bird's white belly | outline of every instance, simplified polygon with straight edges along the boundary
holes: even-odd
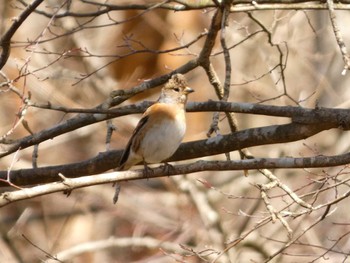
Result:
[[[184,136],[186,128],[186,124],[178,118],[175,120],[165,120],[157,125],[152,126],[152,131],[147,133],[140,147],[140,152],[146,163],[158,163],[172,156],[179,146]]]

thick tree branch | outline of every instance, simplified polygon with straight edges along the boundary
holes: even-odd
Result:
[[[185,160],[220,154],[254,146],[278,143],[283,143],[295,141],[307,138],[324,130],[336,128],[336,125],[325,123],[314,125],[292,123],[290,124],[269,126],[249,129],[222,136],[219,136],[205,140],[183,143],[174,155],[167,161],[176,161]],[[62,165],[29,169],[14,170],[10,172],[10,182],[16,185],[21,186],[53,182],[61,180],[59,176],[60,173],[67,177],[77,177],[81,176],[101,173],[117,167],[118,161],[123,151],[119,150],[100,153],[99,155],[91,159],[77,163]],[[0,171],[0,179],[4,182],[0,182],[0,186],[4,186],[9,185],[5,182],[8,176],[8,171]]]
[[[299,107],[285,106],[275,106],[258,104],[225,102],[221,101],[210,101],[198,103],[188,103],[187,112],[214,111],[244,113],[292,118],[293,122],[300,123],[309,124],[326,123],[333,128],[341,127],[346,130],[350,128],[350,110],[346,109],[321,108],[313,109],[308,109]],[[68,109],[72,112],[88,112],[91,114],[80,114],[62,123],[50,128],[41,131],[33,135],[27,136],[18,140],[11,142],[6,151],[0,154],[0,158],[15,152],[20,149],[26,148],[74,130],[89,125],[109,119],[135,113],[141,113],[152,104],[149,102],[142,103],[109,110],[100,106],[92,110]],[[9,143],[3,140],[2,143]],[[47,108],[51,107],[48,103]],[[91,113],[95,111],[95,115]],[[58,109],[54,107],[52,109]]]
[[[295,168],[331,167],[350,163],[350,153],[336,156],[320,156],[301,158],[262,158],[248,159],[236,161],[198,161],[193,163],[182,165],[177,165],[165,173],[163,166],[153,169],[152,174],[148,178],[153,178],[206,171],[246,170],[257,169]],[[5,192],[0,195],[0,207],[4,206],[13,202],[43,195],[56,192],[65,191],[70,191],[76,189],[93,185],[125,181],[144,179],[144,171],[143,169],[133,171],[117,172],[74,178],[68,178],[62,175],[58,176],[59,180],[58,182],[36,186],[12,192]]]

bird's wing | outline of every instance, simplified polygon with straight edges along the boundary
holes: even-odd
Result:
[[[149,115],[144,115],[140,120],[135,128],[131,137],[128,142],[126,147],[119,162],[119,169],[117,170],[123,170],[124,166],[126,163],[128,159],[130,152],[132,143],[136,135],[142,128],[147,122],[148,118],[149,120]]]

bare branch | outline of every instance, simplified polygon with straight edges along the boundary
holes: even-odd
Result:
[[[293,244],[306,233],[315,226],[324,220],[325,217],[329,216],[334,213],[335,210],[329,212],[329,207],[326,208],[326,213],[322,216],[317,219],[300,233],[278,250],[267,258],[264,262],[269,262],[283,251],[289,247]]]
[[[168,161],[177,161],[219,154],[237,150],[248,147],[273,143],[281,143],[294,140],[299,140],[313,135],[323,130],[323,126],[313,126],[297,124],[286,124],[288,125],[272,126],[249,129],[231,134],[194,142],[183,143],[174,155]],[[59,181],[60,179],[59,174],[61,173],[68,177],[77,177],[85,175],[101,173],[107,171],[116,167],[123,151],[108,151],[100,154],[94,158],[78,163],[31,169],[14,170],[10,172],[11,182],[16,185],[28,185]],[[293,158],[271,159],[266,158],[250,159],[235,163],[235,167],[222,165],[216,168],[224,169],[241,170],[271,168],[294,168],[329,167],[342,165],[350,163],[349,153],[335,156],[318,156],[307,158]],[[7,171],[1,171],[0,178],[7,180]],[[5,183],[0,183],[1,186]]]
[[[333,29],[334,34],[342,56],[344,63],[344,69],[342,73],[342,75],[346,75],[346,71],[350,70],[350,59],[348,54],[347,49],[342,36],[339,29],[336,17],[334,10],[334,4],[333,0],[327,0],[328,9],[331,22]]]
[[[305,109],[298,107],[285,106],[285,107],[261,105],[262,104],[234,103],[209,101],[209,102],[198,103],[194,104],[190,103],[187,110],[190,112],[199,111],[218,111],[244,113],[284,117],[290,117],[294,123],[317,124],[321,122],[326,122],[321,125],[325,129],[336,128],[340,127],[346,130],[349,129],[348,125],[350,121],[349,109],[332,109],[328,108],[310,109]],[[141,113],[151,104],[147,102],[136,105],[127,106],[107,111],[104,109],[109,102],[110,105],[116,101],[125,99],[128,95],[123,95],[112,99],[98,106],[94,109],[89,110],[77,109],[66,109],[64,110],[60,107],[54,107],[47,103],[47,108],[62,110],[66,112],[85,112],[90,113],[95,112],[101,114],[89,114],[79,115],[68,120],[62,123],[37,133],[12,142],[8,142],[3,139],[1,143],[12,143],[5,152],[0,154],[0,158],[21,149],[23,149],[39,143],[53,138],[57,136],[82,127],[109,119],[133,113]],[[163,82],[164,75],[162,77],[143,83],[131,90],[140,90],[154,87],[159,83]],[[126,92],[122,94],[127,94],[130,92]],[[43,104],[41,107],[45,107]]]
[[[105,240],[100,240],[86,243],[82,243],[62,251],[58,253],[51,259],[45,261],[46,263],[50,263],[65,262],[71,260],[75,257],[88,252],[93,252],[111,248],[122,248],[135,247],[153,249],[162,249],[168,252],[175,252],[179,253],[181,249],[179,245],[175,243],[169,242],[163,240],[159,240],[151,237],[127,237],[123,238],[111,237]]]
[[[166,168],[162,166],[158,168],[152,169],[152,173],[148,178],[153,178],[183,174],[187,174],[202,171],[214,171],[259,169],[288,168],[330,167],[334,165],[339,166],[350,162],[350,153],[337,156],[318,156],[307,158],[260,158],[236,161],[198,161],[190,164],[173,166],[174,169],[165,173]],[[75,178],[69,178],[60,174],[57,176],[61,179],[53,183],[45,184],[15,191],[2,193],[0,196],[0,207],[16,201],[22,200],[61,191],[71,191],[80,188],[95,185],[125,181],[144,179],[144,172],[142,168],[141,170],[108,173],[88,176],[83,176]],[[331,201],[330,204],[337,203],[350,195],[350,190],[347,194]],[[311,209],[320,209],[326,205],[321,205]],[[300,213],[307,213],[307,210]]]
[[[49,261],[68,261],[87,253],[95,253],[94,258],[99,261],[149,261],[167,258],[177,261],[224,262],[248,260],[254,262],[295,260],[313,262],[322,258],[337,262],[346,261],[348,256],[346,242],[349,217],[343,210],[349,195],[350,154],[346,131],[350,130],[350,109],[332,106],[350,104],[346,79],[334,77],[334,50],[340,50],[346,68],[350,64],[341,26],[335,10],[350,10],[350,0],[333,1],[273,0],[215,0],[107,1],[85,0],[50,2],[43,6],[36,0],[16,0],[14,5],[0,5],[3,25],[7,25],[9,16],[18,15],[1,39],[0,72],[1,118],[0,155],[4,167],[0,172],[1,233],[9,242],[5,241],[1,261],[22,260],[35,261],[39,256],[13,247],[18,232],[27,233],[20,236]],[[126,115],[142,113],[154,102],[143,100],[174,73],[184,73],[196,92],[187,105],[188,142],[181,144],[176,153],[162,164],[152,164],[152,172],[145,181],[143,166],[135,166],[135,170],[109,173],[118,163],[124,139],[131,126]],[[50,232],[33,237],[31,221],[48,219],[47,224],[59,224],[62,237]],[[63,237],[71,240],[75,232],[79,233],[79,245],[65,251],[56,245],[68,248]],[[116,189],[117,208],[112,204],[113,188],[107,186],[116,182],[124,187]],[[331,23],[324,23],[319,13],[304,10],[325,10],[321,16],[329,15]],[[121,230],[134,238],[116,239],[107,237],[121,234]],[[335,35],[337,46],[328,45],[328,33]],[[55,198],[54,191],[71,194],[70,198]],[[92,232],[73,231],[75,222]],[[204,140],[207,125],[216,136]],[[23,23],[32,12],[35,25]],[[79,220],[75,220],[77,215],[94,214]],[[121,249],[126,253],[110,252],[110,248]],[[249,102],[258,100],[258,104],[229,101],[233,97],[235,101]],[[236,118],[241,122],[242,130],[237,129]],[[336,228],[331,234],[322,229]],[[21,200],[31,201],[24,203],[12,204]],[[90,243],[92,237],[100,241]]]
[[[14,20],[12,25],[11,26],[1,38],[0,41],[0,46],[2,50],[0,57],[0,71],[6,63],[10,55],[10,46],[11,40],[13,36],[18,29],[26,19],[43,1],[44,0],[35,0],[30,4],[29,4],[23,12],[15,19]]]

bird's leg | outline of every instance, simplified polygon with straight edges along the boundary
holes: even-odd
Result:
[[[148,167],[147,163],[144,161],[143,162],[144,166],[144,170],[143,174],[145,178],[146,177],[148,179],[150,179],[148,178],[154,174],[154,173],[152,168]]]
[[[170,163],[165,162],[163,166],[163,170],[165,174],[169,176],[170,173],[175,171],[176,170],[173,165],[169,164]]]

